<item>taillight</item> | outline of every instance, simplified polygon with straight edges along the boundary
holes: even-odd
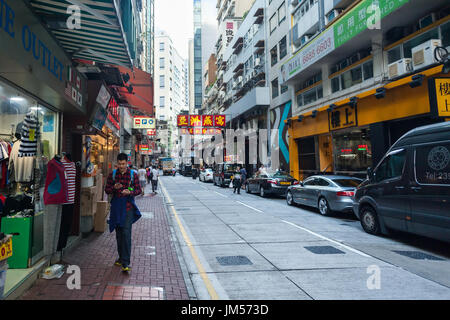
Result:
[[[295,181],[291,184],[294,185],[298,185],[299,183],[299,181]]]
[[[277,182],[276,180],[268,180],[267,182],[271,184],[275,184],[276,186]]]
[[[335,194],[338,196],[344,196],[353,197],[355,193],[356,192],[350,191],[340,191]]]

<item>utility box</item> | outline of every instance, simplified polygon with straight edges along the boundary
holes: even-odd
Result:
[[[12,256],[8,258],[9,269],[24,269],[28,268],[31,264],[32,233],[33,217],[13,218],[15,217],[3,217],[1,225],[1,232],[8,234],[18,234],[13,236],[12,242],[13,252]]]

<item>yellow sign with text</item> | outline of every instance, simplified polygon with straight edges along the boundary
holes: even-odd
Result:
[[[357,125],[356,120],[356,106],[354,109],[350,106],[345,106],[332,110],[329,114],[329,126],[330,130],[335,130],[350,127]]]
[[[450,78],[443,78],[439,79],[435,79],[436,96],[438,112],[438,116],[441,117],[450,117]]]

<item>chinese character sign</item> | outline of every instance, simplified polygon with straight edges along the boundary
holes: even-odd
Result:
[[[191,115],[190,118],[190,126],[195,127],[201,127],[202,125],[202,117],[199,115]]]
[[[226,119],[224,115],[215,115],[214,118],[214,126],[217,127],[225,127],[226,125]]]
[[[226,127],[226,115],[177,115],[177,126],[180,128],[190,128],[194,127],[205,128],[222,128]]]
[[[441,79],[435,79],[436,96],[438,116],[443,117],[450,117],[450,78],[443,78]]]
[[[344,106],[344,107],[334,110],[329,113],[329,122],[330,130],[334,130],[344,128],[351,127],[357,125],[356,122],[356,113],[355,109],[354,109],[349,106]]]
[[[205,127],[212,127],[213,125],[213,116],[211,115],[203,115],[202,118],[202,126]]]
[[[177,126],[180,127],[185,127],[189,126],[189,115],[178,115],[177,118]]]

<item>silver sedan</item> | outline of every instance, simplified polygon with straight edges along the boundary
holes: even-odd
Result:
[[[347,212],[352,212],[353,202],[355,191],[357,187],[363,180],[358,178],[345,176],[323,175],[318,175],[309,177],[297,185],[289,186],[286,198],[288,205],[299,204],[318,208],[322,215],[329,215],[334,211]]]

